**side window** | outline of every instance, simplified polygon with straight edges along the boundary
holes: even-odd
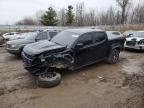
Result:
[[[47,33],[48,32],[41,32],[43,33],[39,33],[36,37],[37,40],[44,40],[48,38]]]
[[[50,39],[51,38],[52,38],[58,33],[56,32],[49,32]]]
[[[48,35],[47,32],[44,32],[43,35],[43,40],[44,40],[48,39]]]
[[[10,33],[7,35],[14,35],[14,33]]]
[[[84,44],[84,46],[91,45],[93,43],[92,40],[92,35],[89,33],[87,33],[83,35],[78,39],[78,42],[80,42]]]
[[[95,43],[98,42],[104,41],[106,38],[106,34],[103,32],[94,32],[92,33],[94,40]]]
[[[37,33],[36,40],[42,40],[42,33],[39,33],[38,35]]]
[[[112,32],[112,34],[116,35],[120,35],[120,33],[118,32]]]

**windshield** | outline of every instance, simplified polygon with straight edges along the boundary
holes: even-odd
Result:
[[[134,34],[130,36],[132,37],[140,37],[144,38],[144,32],[137,32]]]
[[[38,34],[35,32],[31,32],[29,33],[25,33],[19,38],[22,38],[30,40],[34,40],[36,35]]]
[[[131,34],[135,34],[137,32],[135,31],[127,31],[123,33],[126,37],[127,36]]]
[[[51,41],[65,46],[71,46],[79,36],[78,34],[67,31],[65,31],[58,33],[54,38],[53,37]]]

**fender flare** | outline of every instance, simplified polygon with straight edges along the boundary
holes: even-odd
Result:
[[[53,56],[52,67],[61,68],[67,68],[71,66],[74,62],[74,58],[69,54],[57,54],[59,55],[55,55]]]
[[[119,43],[115,44],[112,44],[110,47],[110,49],[108,55],[109,56],[112,50],[117,49],[120,51],[121,49],[121,44]]]
[[[22,52],[22,51],[25,46],[26,45],[22,45],[19,47],[19,51]]]

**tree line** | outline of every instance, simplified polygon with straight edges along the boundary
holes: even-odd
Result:
[[[53,7],[49,7],[46,12],[41,12],[37,13],[36,19],[35,19],[31,17],[27,17],[15,23],[18,25],[36,25],[55,26],[89,26],[108,25],[112,25],[127,24],[131,24],[144,23],[144,1],[142,1],[140,0],[139,3],[134,6],[132,5],[135,4],[132,0],[115,0],[117,7],[110,6],[107,10],[108,11],[102,11],[98,12],[97,13],[95,9],[90,9],[87,11],[86,11],[84,2],[76,4],[76,6],[68,5],[67,9],[63,8],[59,11],[56,11]]]

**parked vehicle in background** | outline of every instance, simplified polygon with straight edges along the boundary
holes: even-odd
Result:
[[[12,40],[16,38],[18,34],[19,35],[21,33],[15,32],[9,32],[11,33],[7,33],[3,34],[3,36],[5,39],[6,40]]]
[[[50,41],[43,41],[35,43],[28,45],[23,49],[22,56],[24,64],[25,69],[27,69],[32,75],[37,76],[38,76],[38,85],[41,87],[50,87],[59,84],[61,80],[61,75],[57,72],[62,69],[67,69],[73,71],[75,70],[83,67],[103,60],[107,60],[107,62],[113,64],[117,63],[119,59],[119,55],[120,51],[123,46],[124,42],[124,38],[118,38],[116,39],[107,35],[105,31],[96,29],[69,29],[71,30],[66,30],[62,32],[61,32],[57,35]]]
[[[127,31],[123,33],[126,38],[131,36],[135,34],[137,32],[133,30],[129,30],[131,31]]]
[[[126,38],[125,47],[127,49],[131,49],[140,50],[144,50],[144,31],[138,31],[136,32],[132,35],[130,37]]]
[[[26,33],[18,39],[16,40],[8,41],[6,44],[6,48],[9,53],[16,55],[20,55],[24,47],[25,46],[29,44],[43,40],[49,40],[53,37],[59,32],[55,31],[43,31],[41,32],[34,32]]]
[[[0,37],[0,45],[4,44],[5,42],[5,40],[3,36],[1,34]]]

